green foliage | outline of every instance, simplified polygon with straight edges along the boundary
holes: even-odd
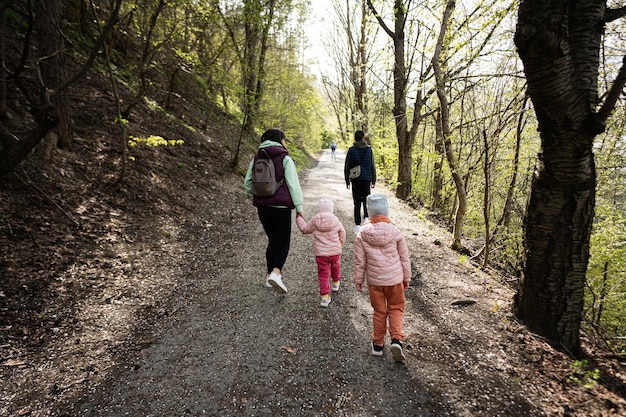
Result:
[[[279,67],[272,69],[267,77],[267,83],[268,91],[262,102],[262,126],[281,128],[286,133],[287,137],[294,141],[311,153],[317,152],[322,148],[323,138],[323,127],[321,111],[322,102],[317,92],[313,87],[313,80],[310,76],[300,73],[294,65],[281,60]]]
[[[141,145],[149,147],[170,146],[183,145],[185,141],[179,140],[167,140],[159,136],[152,135],[145,138],[141,138],[130,136],[128,142],[128,146],[132,148]],[[128,160],[134,161],[136,157],[130,155]]]
[[[114,123],[118,124],[125,125],[128,123],[128,120],[124,118],[120,115],[119,115],[114,119]]]
[[[384,180],[389,185],[393,188],[397,179],[397,166],[398,162],[397,145],[396,139],[392,137],[386,137],[371,137],[372,147],[375,155],[377,176],[380,180]]]
[[[302,147],[288,143],[287,147],[289,151],[289,154],[293,160],[299,172],[305,169],[310,167],[312,159],[308,153]]]
[[[626,321],[626,217],[623,211],[611,204],[598,200],[602,203],[597,205],[596,215],[590,248],[591,256],[587,273],[587,288],[585,296],[586,306],[586,319],[592,326],[600,331],[616,351],[626,352],[626,341],[622,338]]]
[[[587,287],[585,293],[585,324],[600,333],[609,346],[616,352],[626,353],[626,341],[623,336],[626,332],[626,189],[624,185],[626,181],[626,143],[624,139],[626,115],[626,108],[620,104],[616,109],[614,116],[610,121],[606,133],[599,138],[595,151],[596,157],[597,187],[595,215],[590,245],[590,259],[587,272]]]
[[[337,135],[325,129],[323,129],[320,135],[321,135],[321,149],[325,149],[329,148],[332,142],[336,143],[337,144],[338,142]]]
[[[598,368],[591,369],[587,360],[577,360],[572,363],[570,367],[571,373],[569,379],[587,388],[592,388],[597,385],[600,378],[600,372]]]
[[[285,122],[291,122],[303,118],[309,124],[312,115],[303,113],[307,111],[314,113],[321,105],[321,100],[317,92],[313,87],[313,79],[306,75],[298,72],[297,67],[281,60],[280,67],[272,70],[272,74],[268,78],[268,86],[272,87],[271,94],[268,94],[263,104],[266,104],[265,113],[267,118]],[[286,56],[284,59],[289,60]]]
[[[150,147],[167,146],[184,145],[184,140],[167,140],[160,136],[152,135],[145,138],[141,138],[130,136],[128,143],[130,147],[134,147],[140,144]]]

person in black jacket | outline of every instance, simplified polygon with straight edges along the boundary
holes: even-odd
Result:
[[[363,131],[359,130],[354,133],[354,144],[349,149],[346,156],[344,167],[344,176],[347,188],[352,188],[352,193],[354,205],[355,235],[359,232],[362,219],[361,216],[361,207],[363,207],[363,212],[365,221],[369,220],[366,203],[367,196],[370,194],[370,189],[375,187],[376,177],[376,171],[374,155],[371,147],[364,141],[365,135]],[[361,171],[358,177],[350,179],[350,169],[358,165],[361,165]]]

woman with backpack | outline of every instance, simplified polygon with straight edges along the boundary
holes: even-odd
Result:
[[[302,216],[303,197],[295,164],[286,147],[286,137],[282,130],[272,128],[267,130],[261,137],[261,143],[255,156],[249,166],[244,181],[245,193],[253,199],[253,204],[257,209],[260,221],[268,238],[268,244],[266,250],[266,263],[267,269],[266,286],[274,288],[276,292],[283,294],[288,291],[282,280],[282,270],[287,258],[290,246],[291,228],[292,221],[291,213],[294,208],[298,216]],[[256,183],[258,172],[263,171],[263,175],[267,175],[268,164],[255,164],[260,159],[271,159],[270,165],[275,177],[267,181],[275,182],[276,190],[267,191],[267,184],[260,186]]]

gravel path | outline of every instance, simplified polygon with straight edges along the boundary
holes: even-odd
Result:
[[[480,274],[458,263],[458,257],[443,245],[435,246],[436,234],[382,188],[374,190],[390,195],[392,220],[401,225],[411,248],[416,280],[409,291],[405,320],[407,364],[394,364],[386,347],[384,358],[370,356],[371,309],[366,291],[360,295],[351,283],[354,241],[351,194],[342,180],[344,152],[337,151],[338,162],[331,162],[329,151],[321,155],[317,166],[301,178],[305,199],[305,218],[310,219],[320,196],[331,196],[335,201],[335,209],[348,234],[342,259],[343,285],[327,309],[320,306],[311,235],[302,235],[293,224],[291,252],[282,274],[289,294],[281,296],[264,286],[264,254],[266,239],[252,204],[229,218],[240,218],[233,227],[239,235],[234,242],[214,233],[219,218],[208,216],[189,230],[189,253],[180,262],[182,284],[173,309],[153,334],[137,335],[138,355],[116,369],[105,383],[87,393],[68,415],[105,416],[480,416],[535,416],[543,414],[522,395],[522,390],[498,363],[505,360],[505,341],[473,329],[473,325],[488,326],[487,321],[501,323],[506,315],[494,312],[488,321],[468,315],[468,310],[487,312],[501,299],[511,295],[506,290],[474,284]],[[449,304],[460,296],[480,301],[464,310]],[[441,266],[424,268],[425,263],[438,260]],[[479,352],[474,345],[488,346],[489,352]],[[209,214],[216,202],[207,202]],[[438,282],[447,269],[445,282]]]

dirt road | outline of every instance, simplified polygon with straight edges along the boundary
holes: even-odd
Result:
[[[506,304],[507,290],[497,289],[476,272],[458,262],[458,256],[436,243],[436,234],[391,196],[391,218],[403,228],[411,249],[415,279],[408,293],[406,320],[406,365],[393,363],[387,349],[383,358],[370,355],[371,309],[366,292],[359,294],[351,282],[354,240],[351,195],[342,178],[344,152],[338,151],[338,162],[330,162],[330,153],[322,153],[317,166],[301,178],[306,201],[305,214],[309,220],[320,197],[331,196],[348,235],[342,259],[344,282],[327,309],[320,306],[311,235],[301,235],[294,224],[291,252],[282,274],[289,292],[283,297],[264,286],[264,254],[266,239],[252,206],[239,216],[242,247],[223,247],[222,238],[211,224],[189,230],[189,246],[195,248],[180,265],[189,281],[175,307],[153,333],[136,335],[139,354],[112,370],[104,384],[84,394],[82,399],[61,414],[88,416],[526,416],[538,416],[544,414],[526,398],[523,380],[506,372],[506,341],[482,330],[493,323],[502,324],[506,312],[490,312],[495,302]],[[460,297],[479,301],[465,309],[449,304]],[[217,252],[221,254],[221,262],[211,262]],[[216,202],[207,201],[207,213]]]

